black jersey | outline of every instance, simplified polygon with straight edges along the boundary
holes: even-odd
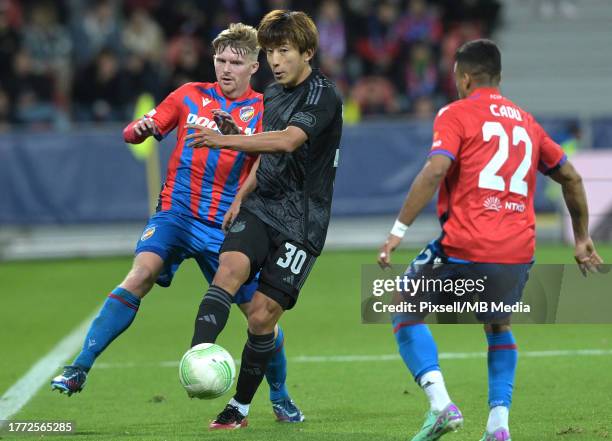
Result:
[[[293,88],[285,88],[277,83],[267,87],[264,93],[263,131],[283,130],[288,126],[300,127],[308,136],[307,141],[291,153],[263,153],[257,173],[257,187],[244,201],[243,206],[269,225],[305,246],[314,255],[320,254],[324,244],[330,217],[334,178],[337,164],[342,126],[342,102],[334,84],[320,73],[316,68],[308,78]]]

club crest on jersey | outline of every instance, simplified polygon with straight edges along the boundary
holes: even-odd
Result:
[[[148,239],[154,235],[156,228],[157,227],[154,226],[147,228],[143,233],[140,240],[143,241],[147,240]]]
[[[490,210],[498,212],[502,209],[502,205],[500,199],[496,197],[492,196],[490,197],[489,197],[484,201],[483,205],[486,210]]]
[[[255,112],[255,110],[253,106],[247,106],[241,108],[239,113],[239,117],[243,122],[247,122],[254,116]]]

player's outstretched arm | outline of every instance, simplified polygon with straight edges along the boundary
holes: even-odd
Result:
[[[124,141],[131,144],[140,144],[150,136],[159,134],[159,131],[155,123],[152,118],[146,117],[133,121],[127,126],[123,130]]]
[[[242,202],[247,195],[255,189],[257,185],[256,174],[261,158],[258,158],[251,169],[247,178],[237,193],[230,207],[224,216],[222,227],[223,231],[227,231],[229,227],[239,213]]]
[[[587,272],[597,272],[597,266],[603,264],[603,261],[597,252],[588,232],[588,206],[584,186],[580,175],[568,160],[556,170],[550,174],[550,177],[561,185],[564,200],[569,212],[571,218],[575,242],[575,258],[584,276],[586,276]]]
[[[385,243],[381,246],[378,258],[378,262],[381,267],[388,267],[391,262],[391,254],[397,247],[400,243],[409,225],[411,225],[418,215],[434,196],[442,180],[445,176],[452,163],[451,159],[443,155],[432,155],[415,179],[405,200],[398,217]]]
[[[214,130],[195,124],[188,124],[184,127],[195,130],[185,138],[189,142],[188,146],[198,148],[206,146],[210,148],[222,148],[240,151],[248,153],[269,153],[292,152],[305,143],[308,138],[307,134],[301,129],[295,126],[288,126],[285,130],[264,132],[248,136],[234,135],[223,135]]]

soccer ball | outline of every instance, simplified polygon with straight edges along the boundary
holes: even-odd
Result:
[[[232,385],[236,375],[236,370],[235,363],[231,355],[225,349],[218,345],[209,343],[204,343],[195,346],[186,352],[181,359],[179,366],[179,378],[189,397],[203,399],[210,399],[218,397],[222,395],[229,390]]]

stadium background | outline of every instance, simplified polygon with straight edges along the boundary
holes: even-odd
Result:
[[[320,48],[314,64],[336,81],[345,98],[345,126],[327,249],[305,287],[300,307],[286,317],[291,387],[311,422],[303,428],[276,428],[271,422],[263,385],[252,414],[252,430],[243,439],[403,439],[420,424],[424,401],[394,353],[394,343],[386,326],[359,325],[359,266],[374,262],[375,254],[429,148],[433,114],[455,96],[450,72],[454,50],[464,41],[485,35],[500,43],[504,73],[501,92],[532,112],[564,147],[584,177],[591,208],[591,229],[606,261],[612,260],[612,196],[609,190],[612,166],[612,4],[606,0],[552,0],[268,1],[34,1],[0,0],[0,370],[0,418],[76,420],[80,439],[189,439],[198,437],[222,401],[195,403],[184,398],[173,369],[190,337],[192,317],[206,286],[194,265],[186,264],[170,290],[153,289],[133,327],[103,355],[83,394],[66,401],[50,394],[37,375],[23,386],[32,397],[15,411],[15,385],[44,356],[87,320],[129,268],[131,252],[149,212],[173,144],[172,135],[159,145],[132,151],[121,140],[121,129],[137,112],[186,81],[215,81],[209,42],[233,20],[255,25],[269,9],[289,7],[309,11],[320,31]],[[512,426],[516,439],[605,439],[612,428],[609,412],[611,383],[612,327],[603,325],[583,326],[521,326],[516,329],[517,340],[527,354],[520,363]],[[472,417],[459,439],[478,438],[486,415],[484,341],[478,329],[468,326],[435,326],[450,389]],[[539,262],[572,262],[566,215],[560,207],[560,192],[539,178],[537,195]],[[439,231],[432,204],[411,230],[398,260],[405,264],[417,248]],[[244,321],[234,313],[221,343],[237,355],[243,341]],[[271,79],[264,56],[253,86],[260,91]],[[71,357],[42,361],[51,371]],[[584,383],[586,375],[601,386],[587,392]],[[529,418],[533,407],[541,410],[541,419]],[[548,409],[553,402],[563,411]],[[464,370],[475,373],[466,380]]]

